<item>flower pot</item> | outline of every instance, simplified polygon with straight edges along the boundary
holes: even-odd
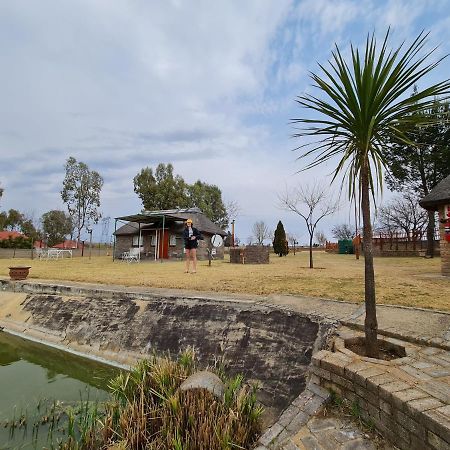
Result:
[[[12,266],[14,267],[9,267],[9,273],[11,280],[22,280],[26,279],[29,273],[29,268],[30,270],[31,266]]]

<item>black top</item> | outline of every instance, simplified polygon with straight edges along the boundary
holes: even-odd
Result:
[[[190,239],[189,234],[189,227],[185,227],[183,234],[184,241],[184,245],[186,249],[190,249],[197,248],[198,246],[198,240],[203,240],[203,237],[196,227],[192,227],[193,235],[196,239]]]

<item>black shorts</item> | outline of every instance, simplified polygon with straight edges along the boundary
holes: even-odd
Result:
[[[193,242],[191,243],[189,242],[185,244],[185,249],[187,250],[196,249],[198,246],[197,242]]]

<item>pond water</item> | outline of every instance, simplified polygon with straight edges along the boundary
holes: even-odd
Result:
[[[94,405],[108,399],[107,387],[108,381],[118,373],[117,369],[52,348],[0,332],[0,450],[57,448],[57,442],[65,436],[67,417],[61,412],[67,408],[78,408],[81,400],[85,405]],[[59,414],[60,420],[55,422]]]

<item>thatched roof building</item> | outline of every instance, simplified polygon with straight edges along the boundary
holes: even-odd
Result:
[[[440,206],[445,205],[450,203],[450,175],[449,175],[432,189],[430,193],[423,198],[419,203],[422,207],[428,210],[438,210]]]

